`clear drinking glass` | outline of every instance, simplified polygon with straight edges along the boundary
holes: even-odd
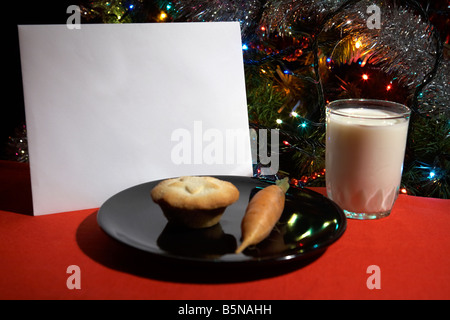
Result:
[[[397,198],[401,180],[407,137],[410,113],[410,109],[404,105],[387,101],[363,99],[335,100],[326,106],[326,184],[328,196],[342,208],[348,218],[361,219],[376,219],[388,216]]]

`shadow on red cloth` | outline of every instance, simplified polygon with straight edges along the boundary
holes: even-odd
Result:
[[[6,161],[0,160],[0,210],[14,212],[29,215],[33,215],[32,201],[31,182],[29,164],[27,163],[22,163],[11,161]]]
[[[101,229],[97,223],[97,211],[84,219],[77,229],[76,236],[77,244],[84,253],[95,261],[109,268],[143,277],[166,281],[173,281],[185,283],[227,283],[249,281],[272,277],[291,272],[303,267],[313,262],[323,254],[324,250],[306,259],[290,263],[286,263],[258,268],[246,268],[241,265],[235,267],[216,265],[187,262],[180,263],[179,261],[170,260],[126,245],[110,237]]]

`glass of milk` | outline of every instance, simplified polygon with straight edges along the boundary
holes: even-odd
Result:
[[[336,100],[326,106],[326,184],[328,196],[342,208],[348,218],[361,219],[376,219],[388,216],[398,195],[403,166],[410,113],[410,109],[401,104],[387,101],[361,99]]]

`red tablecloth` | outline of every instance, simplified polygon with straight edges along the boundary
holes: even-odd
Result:
[[[372,221],[361,221],[349,220],[346,232],[318,258],[292,270],[277,270],[273,267],[268,278],[260,274],[250,279],[230,279],[220,274],[207,276],[208,270],[189,270],[190,266],[176,265],[166,265],[152,261],[147,254],[117,242],[106,235],[98,226],[96,220],[96,209],[34,217],[26,214],[30,207],[29,178],[26,165],[5,163],[0,161],[0,299],[247,299],[450,299],[450,200],[434,199],[400,195],[390,216],[384,219]],[[81,289],[69,289],[66,282],[73,273],[66,270],[71,264],[79,267]],[[380,289],[368,289],[367,280],[373,275],[366,270],[373,265],[379,266]],[[313,189],[324,194],[323,187]]]

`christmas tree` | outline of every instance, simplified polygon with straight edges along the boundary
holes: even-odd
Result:
[[[450,73],[448,46],[448,9],[445,1],[435,1],[432,5],[424,1],[363,1],[347,0],[281,1],[253,0],[249,1],[217,0],[211,1],[189,0],[157,1],[129,0],[80,1],[83,23],[120,23],[228,21],[239,21],[241,26],[246,79],[249,121],[252,128],[278,128],[280,133],[280,174],[290,175],[292,185],[301,186],[324,186],[325,166],[325,142],[324,109],[327,102],[345,98],[371,98],[394,101],[408,105],[413,111],[410,121],[410,128],[403,172],[401,193],[449,199],[450,193],[449,137]],[[10,139],[12,147],[17,146],[26,133]],[[22,143],[16,154],[24,159]],[[255,176],[261,171],[256,166]]]

